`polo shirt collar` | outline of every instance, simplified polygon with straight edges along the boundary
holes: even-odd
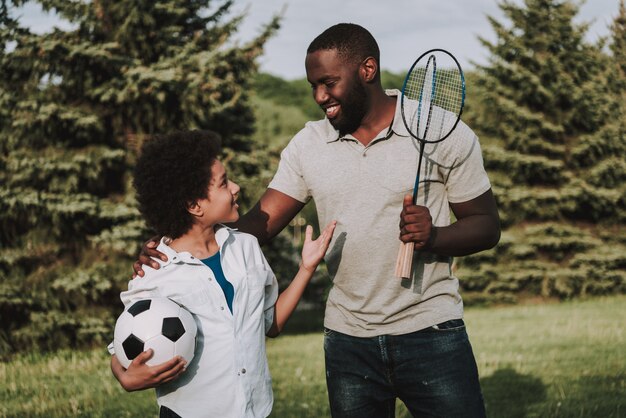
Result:
[[[403,137],[408,137],[409,133],[406,128],[403,121],[401,111],[401,92],[397,89],[388,89],[384,92],[389,96],[397,96],[394,118],[383,139],[388,139],[393,134]],[[324,120],[324,126],[327,143],[331,143],[346,139],[351,140],[357,140],[350,134],[340,136],[338,131],[334,128],[326,117]]]
[[[168,245],[172,240],[168,237],[163,236],[161,239],[160,243],[157,247],[157,250],[163,253],[167,256],[168,260],[164,261],[157,259],[156,261],[163,267],[173,263],[198,264],[202,264],[202,261],[191,255],[191,253],[184,251],[179,253]],[[230,238],[232,233],[237,230],[221,224],[216,225],[215,237],[220,251]]]

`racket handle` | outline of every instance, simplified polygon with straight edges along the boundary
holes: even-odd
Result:
[[[412,263],[413,259],[414,247],[414,243],[412,242],[407,243],[401,242],[401,244],[397,259],[395,272],[395,276],[401,278],[411,278]]]

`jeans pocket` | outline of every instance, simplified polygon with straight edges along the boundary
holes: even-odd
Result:
[[[329,329],[324,327],[324,331],[323,329],[324,335],[326,337],[331,336],[334,332],[333,330]]]
[[[430,328],[436,331],[443,332],[460,331],[465,329],[465,325],[463,319],[453,319],[433,326]]]

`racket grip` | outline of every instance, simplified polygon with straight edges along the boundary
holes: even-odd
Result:
[[[395,276],[401,278],[411,278],[412,263],[413,259],[414,247],[414,243],[412,242],[407,243],[401,242],[401,244],[397,259],[395,272]]]

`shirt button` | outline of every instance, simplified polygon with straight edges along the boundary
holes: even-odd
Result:
[[[222,305],[220,308],[223,312],[224,308]]]
[[[246,369],[244,368],[241,369],[241,374],[245,374],[246,373]]]
[[[212,278],[210,277],[207,279],[210,281],[212,281]]]

